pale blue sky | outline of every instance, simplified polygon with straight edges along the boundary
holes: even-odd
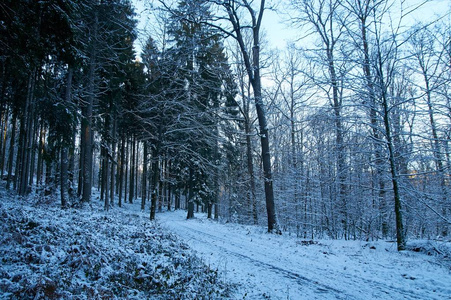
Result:
[[[284,18],[287,19],[283,12],[287,12],[284,6],[289,0],[274,1],[267,1],[267,3],[277,3],[278,12],[270,10],[266,10],[263,20],[263,29],[266,35],[266,39],[270,44],[271,48],[285,49],[287,41],[292,41],[300,37],[299,30],[283,23]],[[419,10],[411,14],[406,22],[411,22],[418,20],[425,22],[431,21],[439,15],[443,15],[447,12],[449,13],[451,6],[451,2],[448,0],[404,0],[404,7],[415,7],[421,4],[423,4]],[[145,0],[132,0],[132,2],[136,8],[136,11],[139,22],[138,28],[142,34],[141,40],[137,42],[137,51],[140,52],[139,45],[143,39],[145,40],[147,35],[145,32],[151,33],[152,22],[149,18],[149,3],[157,1]],[[451,22],[449,14],[446,18]]]

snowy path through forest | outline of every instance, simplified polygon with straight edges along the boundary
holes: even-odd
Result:
[[[292,237],[266,234],[263,228],[233,224],[221,224],[207,219],[199,214],[195,220],[185,220],[185,211],[160,213],[157,217],[163,226],[174,232],[192,248],[214,269],[218,269],[223,280],[239,284],[236,299],[451,299],[451,273],[449,267],[438,262],[437,258],[407,251],[398,253],[394,244],[385,242],[337,241],[323,240],[314,245]]]

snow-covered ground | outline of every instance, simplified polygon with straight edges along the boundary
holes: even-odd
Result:
[[[234,224],[222,224],[206,219],[204,215],[197,214],[195,220],[186,220],[185,211],[159,213],[157,217],[161,224],[181,237],[213,269],[218,269],[222,280],[238,284],[238,290],[232,299],[451,299],[451,244],[442,242],[411,242],[409,247],[421,252],[409,251],[397,252],[395,243],[383,241],[374,242],[330,240],[304,241],[286,235],[282,236],[267,234],[264,228]]]
[[[210,269],[198,259],[186,245],[180,242],[175,235],[160,227],[157,223],[149,221],[148,214],[139,210],[139,204],[125,204],[123,208],[114,208],[107,212],[103,211],[103,205],[97,198],[83,208],[62,210],[55,197],[45,198],[38,195],[25,199],[7,193],[0,187],[0,299],[144,299],[208,299],[227,298],[229,287],[222,283],[215,270]]]
[[[0,189],[0,299],[366,299],[451,299],[451,242],[413,241],[409,244],[411,251],[397,252],[395,243],[383,241],[372,242],[324,240],[312,241],[298,239],[292,236],[267,234],[262,227],[218,223],[196,213],[196,219],[187,220],[185,211],[157,213],[157,222],[148,221],[148,212],[141,212],[138,202],[104,212],[102,203],[95,198],[89,206],[79,209],[60,209],[57,200],[38,196],[22,199]]]

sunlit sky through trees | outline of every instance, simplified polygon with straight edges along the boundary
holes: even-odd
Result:
[[[290,0],[285,0],[277,1],[273,0],[267,2],[266,6],[269,8],[265,13],[263,21],[264,42],[268,42],[271,49],[277,49],[281,50],[287,47],[287,44],[302,41],[303,47],[308,47],[306,43],[313,43],[312,39],[304,33],[301,29],[294,26],[289,21],[290,17],[295,16],[297,13],[288,7]],[[405,0],[401,1],[395,0],[395,6],[400,8],[393,8],[393,19],[400,19],[395,13],[402,11],[406,16],[403,22],[406,26],[418,22],[426,23],[443,18],[451,19],[451,15],[445,15],[451,6],[451,3],[447,0]],[[154,34],[153,30],[159,26],[158,21],[155,21],[154,14],[158,5],[158,1],[150,0],[132,0],[137,15],[139,36],[135,43],[136,50],[139,57],[142,46],[146,41],[148,36]],[[170,0],[166,2],[177,2],[174,0]],[[402,1],[402,10],[400,5]]]

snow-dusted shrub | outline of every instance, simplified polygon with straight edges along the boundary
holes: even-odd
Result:
[[[56,203],[46,203],[3,196],[0,202],[0,255],[1,259],[0,272],[0,298],[13,299],[179,299],[214,299],[227,297],[228,288],[218,278],[217,272],[210,269],[192,254],[187,246],[177,240],[175,236],[166,232],[156,224],[148,221],[146,215],[138,212],[132,212],[127,208],[111,210],[107,213],[91,207],[101,207],[101,203],[94,203],[89,208],[61,210]]]

